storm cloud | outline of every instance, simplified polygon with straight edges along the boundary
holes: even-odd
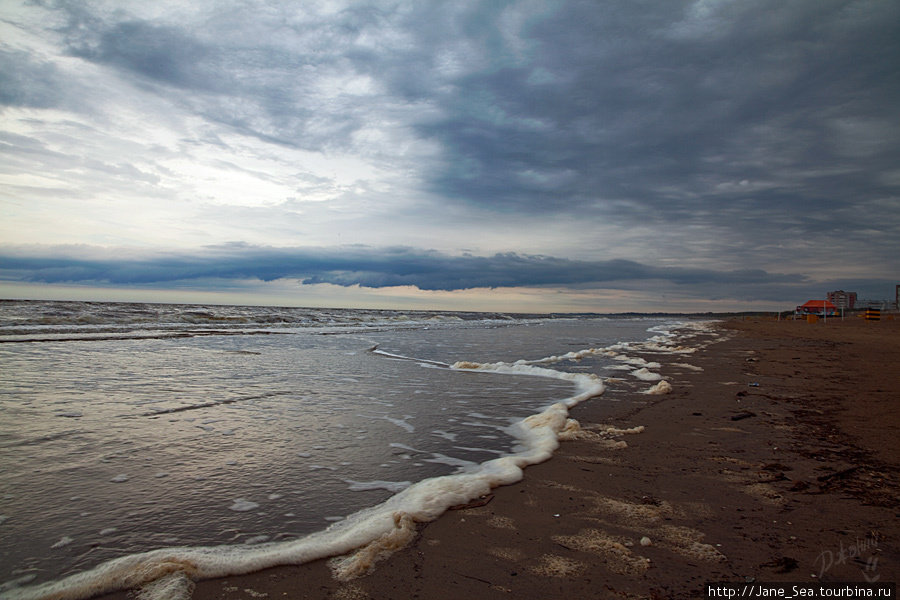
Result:
[[[643,280],[660,280],[682,285],[705,284],[735,285],[742,284],[802,283],[805,278],[796,274],[774,274],[759,270],[724,271],[655,267],[628,260],[586,261],[511,253],[482,256],[465,255],[450,256],[437,252],[404,247],[384,248],[351,247],[347,248],[265,248],[237,244],[205,249],[203,254],[119,258],[109,256],[75,256],[87,249],[43,249],[38,257],[34,251],[0,255],[1,273],[25,280],[52,283],[154,284],[175,281],[213,279],[257,279],[265,281],[295,277],[302,284],[328,283],[341,286],[381,287],[412,286],[424,290],[459,290],[463,289],[532,286],[576,286]]]

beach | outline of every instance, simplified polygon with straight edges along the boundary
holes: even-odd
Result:
[[[757,318],[710,321],[599,320],[437,321],[374,314],[360,329],[356,312],[328,314],[326,327],[284,329],[284,324],[320,316],[307,310],[278,313],[274,330],[270,311],[258,309],[163,307],[145,321],[146,307],[119,305],[55,305],[62,327],[103,311],[101,328],[9,330],[6,358],[24,387],[9,397],[22,426],[5,451],[30,459],[8,483],[4,527],[23,532],[35,510],[43,510],[45,524],[3,551],[29,557],[13,576],[56,572],[90,571],[49,587],[7,587],[2,598],[87,598],[109,589],[106,600],[144,599],[561,597],[620,598],[701,598],[708,583],[802,582],[890,582],[898,580],[898,424],[900,322],[851,319],[814,323]],[[320,533],[284,535],[306,514],[313,532],[351,500],[363,508]],[[190,394],[153,394],[146,378],[164,365],[172,375],[166,385]],[[438,477],[417,482],[375,481],[376,473],[419,473],[438,468]],[[28,508],[24,502],[45,480],[61,490]],[[216,374],[232,366],[255,386],[238,388]],[[234,542],[175,547],[162,538],[216,541],[223,533]],[[367,476],[351,481],[346,472],[363,469],[362,454],[373,455]],[[60,368],[40,383],[47,355],[55,356]],[[317,478],[333,488],[306,502]],[[99,363],[90,359],[109,347],[120,359]],[[222,316],[241,317],[233,330],[221,329]],[[513,436],[515,444],[502,451],[500,434]],[[332,412],[339,420],[313,437]],[[46,314],[45,306],[22,305],[21,310]],[[120,426],[98,429],[107,417]],[[43,466],[50,451],[59,463]],[[196,330],[198,317],[211,324]],[[103,566],[105,556],[123,556]]]
[[[414,541],[376,565],[370,574],[347,581],[334,580],[327,561],[270,569],[253,574],[198,582],[193,597],[199,600],[251,598],[701,598],[706,582],[897,582],[900,566],[898,484],[900,453],[895,435],[900,423],[896,403],[900,393],[900,321],[866,322],[851,318],[815,324],[767,319],[727,320],[718,326],[721,336],[688,357],[669,358],[659,372],[670,377],[672,393],[619,403],[614,395],[576,407],[571,414],[582,424],[582,433],[564,443],[551,460],[528,469],[523,482],[494,489],[492,496],[421,526]],[[126,598],[124,592],[106,598]]]

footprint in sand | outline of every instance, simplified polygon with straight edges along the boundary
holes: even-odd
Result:
[[[500,529],[506,529],[515,531],[517,528],[513,520],[509,518],[495,515],[488,519],[487,524],[492,527]]]
[[[535,574],[546,577],[568,578],[582,573],[586,568],[584,564],[576,560],[556,555],[546,554],[539,559],[538,565],[530,567],[530,571]]]
[[[524,559],[527,555],[521,549],[505,547],[488,548],[488,553],[495,557],[512,562],[518,562]]]
[[[623,575],[638,575],[643,573],[650,567],[650,560],[635,554],[624,544],[625,539],[612,536],[603,531],[595,529],[585,529],[575,535],[567,536],[555,536],[550,539],[566,548],[596,554],[602,556],[610,570]]]

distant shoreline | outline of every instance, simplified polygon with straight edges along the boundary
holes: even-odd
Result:
[[[30,302],[38,303],[136,305],[218,307],[239,308],[243,307],[252,308],[263,307],[275,309],[315,310],[320,309],[349,311],[360,310],[389,313],[394,312],[487,315],[505,314],[515,318],[666,318],[715,319],[766,317],[786,319],[793,315],[794,310],[772,311],[739,311],[679,312],[652,311],[642,312],[523,312],[509,311],[436,309],[415,308],[409,309],[401,307],[391,308],[370,308],[327,306],[301,306],[268,304],[264,305],[244,304],[224,304],[195,302],[121,301],[60,300],[56,299],[22,298],[0,298],[0,309],[4,303]],[[846,311],[844,317],[856,316],[865,312],[865,307]],[[898,314],[898,311],[885,311],[885,314]]]

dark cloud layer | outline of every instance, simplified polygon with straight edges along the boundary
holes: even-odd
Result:
[[[32,253],[10,252],[0,256],[0,272],[12,280],[52,283],[98,283],[119,285],[158,284],[175,281],[213,279],[256,279],[264,281],[296,277],[304,284],[328,283],[343,286],[381,287],[413,286],[423,290],[459,290],[463,289],[530,286],[551,286],[574,287],[613,282],[660,280],[682,285],[711,284],[727,285],[750,284],[803,283],[803,276],[769,273],[759,270],[726,271],[655,267],[628,260],[584,261],[509,253],[486,256],[451,256],[437,252],[403,247],[377,249],[364,247],[279,249],[239,244],[208,249],[201,255],[170,255],[145,258],[77,257],[85,249],[54,251],[39,257]]]

